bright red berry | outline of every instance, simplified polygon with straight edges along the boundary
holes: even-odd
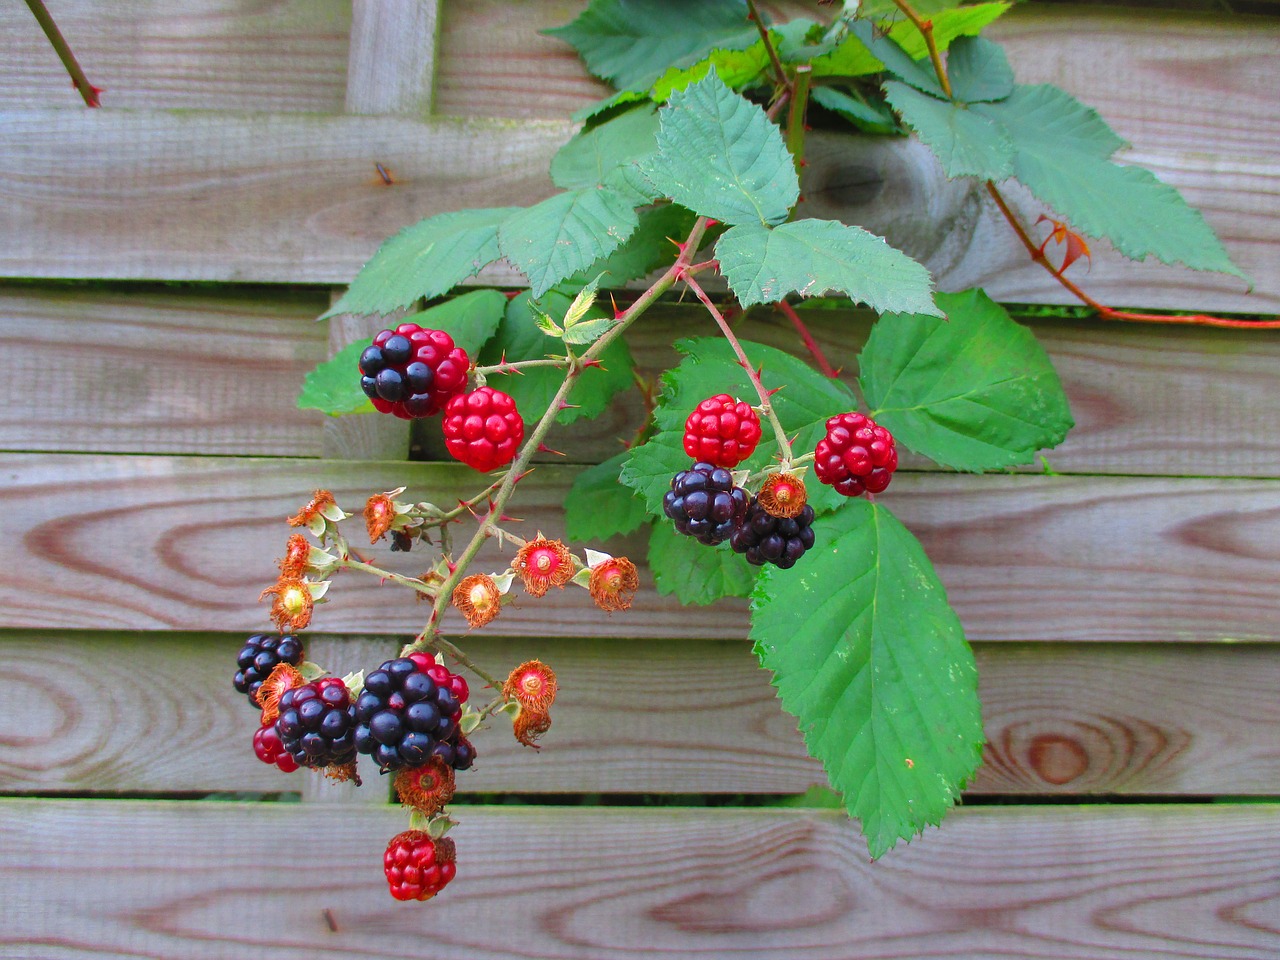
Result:
[[[253,737],[253,747],[255,754],[262,762],[275,765],[284,772],[292,772],[297,769],[299,765],[285,749],[274,723],[258,728]]]
[[[410,830],[399,834],[391,839],[384,855],[384,869],[392,896],[398,900],[427,900],[439,893],[453,878],[456,872],[456,855],[454,842],[446,837],[434,839],[426,832]]]
[[[816,444],[814,470],[820,482],[832,486],[841,494],[852,497],[866,492],[879,493],[887,487],[898,464],[894,440],[890,432],[862,414],[851,412],[827,419],[827,435]]]
[[[438,412],[454,396],[465,389],[470,362],[468,355],[443,331],[420,328],[417,324],[405,323],[392,330],[383,330],[375,336],[371,345],[362,352],[359,361],[362,389],[379,411],[405,419],[426,417]]]
[[[702,401],[689,416],[685,424],[684,449],[692,459],[731,469],[747,458],[754,452],[761,436],[761,427],[758,415],[747,403],[735,400],[729,394],[720,394]]]
[[[487,472],[510,463],[514,459],[524,435],[524,424],[513,399],[507,394],[486,386],[453,397],[445,407],[443,429],[447,449],[455,458],[481,472]]]

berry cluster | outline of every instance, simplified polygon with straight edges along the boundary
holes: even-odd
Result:
[[[355,704],[354,748],[373,757],[384,773],[424,765],[436,756],[455,769],[468,769],[474,760],[474,748],[460,733],[461,708],[468,696],[467,682],[423,653],[386,661],[365,677],[364,687]]]
[[[414,900],[424,901],[436,895],[454,876],[456,871],[454,842],[448,837],[433,838],[425,831],[410,830],[397,835],[390,841],[384,855],[384,868],[392,897],[402,901]]]
[[[503,392],[484,385],[474,391],[453,397],[445,408],[443,430],[447,449],[454,458],[482,472],[487,472],[512,462],[524,437],[524,424],[513,399]]]
[[[749,505],[745,520],[730,538],[730,546],[735,552],[743,554],[749,563],[759,566],[770,562],[785,570],[792,567],[815,542],[812,526],[814,515],[812,507],[806,504],[798,515],[792,518],[776,517],[767,512],[757,499]]]
[[[676,474],[671,481],[671,489],[664,495],[663,508],[667,517],[673,520],[678,531],[708,545],[715,545],[729,538],[740,525],[747,513],[748,495],[744,489],[735,485],[730,470],[704,462],[699,462]]]
[[[728,394],[719,394],[700,402],[685,423],[684,450],[693,459],[730,469],[752,455],[761,437],[761,427],[758,415],[747,403],[736,400]]]
[[[281,663],[297,666],[303,658],[303,647],[300,639],[292,635],[255,634],[249,637],[237,657],[237,669],[233,681],[236,690],[247,695],[251,701],[256,703],[260,687],[275,667]]]
[[[328,677],[286,690],[279,700],[279,714],[274,727],[284,750],[298,765],[316,768],[347,765],[354,762],[356,753],[355,715],[347,687],[340,678]]]
[[[894,439],[888,430],[862,414],[851,412],[827,419],[827,435],[816,444],[814,469],[818,479],[846,497],[858,496],[864,492],[879,493],[887,487],[898,463]]]

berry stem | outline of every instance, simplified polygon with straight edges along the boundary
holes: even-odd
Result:
[[[798,176],[805,165],[804,159],[806,126],[805,121],[812,71],[810,64],[797,65],[794,80],[790,88],[791,96],[785,133],[787,147],[793,158],[796,171]]]
[[[389,580],[410,588],[434,600],[437,592],[422,581],[379,568],[370,564],[349,557],[339,558],[339,568],[355,570],[366,573],[384,580]]]
[[[795,309],[785,301],[779,301],[774,307],[789,319],[797,331],[807,349],[822,373],[831,378],[838,378],[839,372],[832,366]]]
[[[28,5],[72,80],[74,86],[88,107],[93,108],[100,107],[99,96],[100,90],[89,81],[71,49],[42,0],[26,0]]]
[[[781,466],[784,471],[788,469],[792,458],[792,452],[790,443],[770,401],[770,392],[766,390],[757,372],[746,355],[741,345],[721,313],[697,281],[691,277],[683,276],[683,281],[708,310],[735,352],[741,365],[756,391],[760,401],[760,410],[772,425],[781,455]]]
[[[477,366],[473,368],[472,373],[481,377],[492,375],[518,373],[525,369],[541,367],[567,367],[570,362],[568,358],[547,358],[519,361],[503,362],[498,364],[486,366]]]
[[[491,688],[501,691],[504,682],[498,679],[479,666],[460,648],[451,642],[440,636],[436,635],[424,645],[430,648],[444,653],[451,657],[457,662],[484,680]],[[400,656],[406,656],[410,653],[424,649],[416,642],[403,647]]]

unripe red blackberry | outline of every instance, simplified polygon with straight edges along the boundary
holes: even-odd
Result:
[[[294,635],[256,634],[249,637],[237,657],[237,670],[232,681],[236,690],[247,695],[252,703],[257,704],[256,696],[262,683],[279,663],[287,663],[295,667],[302,661],[304,653],[301,639]]]
[[[750,563],[759,566],[770,563],[787,570],[815,544],[812,526],[815,511],[807,503],[798,515],[792,518],[778,518],[770,514],[753,498],[743,523],[730,539],[730,546],[735,552],[743,554]]]
[[[283,772],[292,772],[298,769],[299,765],[285,749],[273,722],[259,728],[255,733],[253,739],[253,747],[255,754],[262,762],[275,765]]]
[[[697,462],[673,476],[670,490],[664,495],[663,506],[665,515],[674,521],[677,531],[690,536],[707,545],[715,545],[730,537],[745,518],[749,497],[744,489],[734,485],[732,476],[728,470],[705,462]]]
[[[702,401],[689,416],[685,424],[684,451],[695,460],[727,468],[735,467],[753,453],[761,437],[761,428],[759,417],[749,404],[736,400],[728,394],[720,394]]]
[[[373,756],[383,773],[423,765],[433,756],[439,756],[450,766],[454,762],[462,706],[469,694],[466,681],[422,653],[386,661],[365,677],[363,690],[355,703],[355,745],[359,752]]]
[[[395,899],[404,901],[413,900],[424,901],[439,893],[456,875],[456,852],[454,842],[448,837],[434,839],[425,831],[410,830],[397,835],[389,842],[384,855],[384,870],[391,894]]]
[[[283,747],[299,765],[315,768],[352,763],[356,758],[355,717],[348,690],[341,679],[330,677],[289,689],[280,697],[279,714],[275,726]]]
[[[455,458],[481,472],[487,472],[510,463],[514,458],[524,437],[524,423],[512,397],[485,385],[474,391],[454,396],[445,407],[443,431],[448,451]]]
[[[392,330],[383,330],[375,336],[371,345],[362,352],[359,361],[362,388],[377,410],[405,419],[427,417],[441,410],[450,398],[465,389],[470,360],[465,351],[455,345],[451,337],[443,331],[421,328],[418,324],[404,323]]]
[[[851,412],[827,419],[827,435],[816,444],[814,470],[819,480],[847,497],[857,496],[865,492],[879,493],[887,487],[898,463],[894,440],[890,432],[862,414]]]

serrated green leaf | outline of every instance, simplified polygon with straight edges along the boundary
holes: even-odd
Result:
[[[635,107],[577,134],[557,152],[551,163],[550,172],[553,182],[561,188],[574,189],[606,184],[616,189],[627,184],[622,168],[653,151],[659,123],[656,106],[650,103]],[[642,197],[636,202],[647,202],[648,198]]]
[[[878,311],[904,311],[938,314],[931,295],[932,279],[924,267],[880,238],[858,227],[831,221],[804,219],[770,229],[753,223],[732,227],[717,241],[716,252],[722,273],[743,306],[776,302],[793,293],[814,297],[833,289],[855,300],[865,302]]]
[[[714,73],[674,94],[661,111],[657,153],[639,164],[649,181],[666,196],[700,214],[728,223],[777,223],[786,219],[800,192],[793,161],[780,132],[759,107],[729,89]]]
[[[477,356],[481,347],[496,331],[502,319],[508,301],[500,291],[486,289],[472,291],[450,299],[434,307],[405,317],[400,323],[415,323],[426,329],[437,329],[449,334],[456,346],[465,350],[470,357]]]
[[[916,315],[886,315],[877,321],[859,358],[860,384],[874,419],[892,431],[897,442],[947,467],[978,472],[1031,462],[1038,450],[1056,447],[1074,424],[1065,393],[1049,359],[1029,329],[1017,323],[980,289],[938,295],[938,304],[947,312],[947,321]]]
[[[759,37],[753,24],[747,20],[747,7],[743,0],[684,0],[678,8],[678,29],[673,29],[673,9],[668,0],[595,0],[570,24],[541,31],[573,45],[592,72],[624,89],[647,90],[671,65],[687,66],[714,49],[743,49]]]
[[[973,105],[972,109],[1004,126],[1015,147],[1013,175],[1074,228],[1087,236],[1106,238],[1123,256],[1140,261],[1151,255],[1168,264],[1180,263],[1195,269],[1217,271],[1245,278],[1200,213],[1185,202],[1178,192],[1141,167],[1117,165],[1107,159],[1123,143],[1093,111],[1053,85],[1017,86],[1011,96],[997,103]]]
[[[898,81],[888,81],[883,86],[887,100],[899,113],[904,121],[930,149],[949,178],[971,176],[993,180],[1005,180],[1013,171],[1014,145],[1002,126],[960,104],[934,98]]]
[[[659,103],[665,103],[673,92],[684,89],[691,84],[700,80],[713,70],[728,87],[739,90],[761,79],[769,69],[770,57],[762,40],[742,50],[714,50],[706,57],[689,67],[672,67],[657,79],[650,92],[652,99]]]
[[[591,419],[599,415],[616,394],[632,386],[633,360],[624,340],[620,338],[609,345],[600,356],[602,365],[584,370],[569,395],[568,401],[571,405],[557,416],[557,423],[569,424],[581,418]],[[544,358],[554,345],[539,332],[530,303],[530,294],[525,292],[511,300],[497,334],[481,353],[480,364],[495,365],[504,357],[509,361]],[[544,413],[563,381],[563,371],[555,367],[535,367],[518,374],[491,375],[487,378],[488,384],[514,397],[526,423],[535,422]],[[554,289],[541,298],[541,308],[553,315],[563,315],[571,303],[571,297]],[[597,307],[588,316],[600,314]]]
[[[578,474],[565,501],[565,530],[569,539],[575,541],[603,540],[638,529],[647,520],[647,512],[643,501],[628,487],[621,483],[619,475],[629,452],[625,451]]]
[[[820,56],[830,53],[837,45],[835,41],[826,39],[827,27],[809,18],[797,17],[783,23],[770,26],[771,35],[776,37],[775,48],[784,63],[806,63]]]
[[[297,402],[298,409],[316,409],[333,416],[348,414],[373,412],[374,408],[360,386],[359,357],[369,343],[362,341],[350,344],[306,374]]]
[[[814,524],[818,544],[790,571],[767,569],[753,594],[751,636],[762,665],[771,672],[784,708],[796,718],[810,754],[822,762],[832,785],[843,793],[847,811],[859,821],[873,859],[943,819],[977,769],[984,740],[974,660],[960,624],[930,563],[918,541],[882,505],[856,500]]]
[[[428,218],[401,231],[386,241],[360,271],[342,297],[321,319],[345,313],[362,314],[384,314],[409,306],[419,299],[432,299],[442,295],[501,256],[497,240],[498,223],[519,212],[521,208],[488,208],[448,213]]]
[[[1009,9],[1013,4],[1005,2],[994,2],[943,10],[939,8],[932,17],[934,39],[940,50],[946,50],[957,37],[975,35]],[[858,76],[880,72],[885,66],[856,36],[845,40],[831,52],[815,58],[812,65],[815,76]],[[897,8],[890,3],[887,10],[863,10],[863,17],[881,21],[877,24],[879,30],[887,30],[888,38],[895,43],[913,60],[922,60],[928,55],[927,46],[918,29],[909,20],[901,19]],[[882,19],[887,12],[899,18],[891,21]],[[913,7],[924,14],[921,4],[913,2]],[[921,64],[927,69],[932,70],[929,64]]]
[[[853,7],[853,13],[863,17],[875,19],[892,16],[900,18],[901,12],[892,0],[861,0],[861,2],[847,3],[846,8]],[[921,16],[941,15],[959,6],[962,0],[913,0],[912,7]]]
[[[653,574],[655,587],[660,595],[674,595],[684,605],[707,605],[726,596],[749,597],[759,572],[741,556],[733,552],[726,543],[708,546],[677,532],[668,519],[652,524],[649,543],[648,564]]]
[[[649,514],[655,517],[663,517],[662,500],[670,485],[671,478],[679,471],[688,468],[692,461],[683,448],[683,430],[660,432],[629,452],[619,476],[621,481],[641,496]]]
[[[660,266],[670,266],[678,252],[673,241],[679,242],[689,234],[697,215],[676,204],[665,204],[642,211],[639,215],[639,225],[629,238],[619,249],[557,286],[563,290],[586,282],[587,277],[605,274],[603,282],[606,287],[620,287],[632,280],[643,277]]]
[[[617,321],[612,318],[601,318],[580,322],[564,332],[563,339],[567,344],[579,345],[592,343],[601,337],[616,325]]]
[[[564,315],[563,322],[566,330],[582,322],[595,305],[599,283],[604,274],[600,272],[578,291]]]
[[[611,189],[592,187],[561,193],[506,218],[498,228],[498,244],[501,254],[528,277],[534,297],[540,297],[554,285],[614,251],[630,236],[638,224],[638,218],[631,200]]]
[[[940,97],[944,94],[931,62],[913,59],[891,35],[882,35],[870,22],[859,20],[850,24],[850,31],[890,73],[923,92]]]
[[[623,90],[574,112],[570,117],[571,121],[575,123],[581,123],[593,120],[598,117],[624,105],[636,103],[648,99],[647,92],[633,90]]]
[[[892,113],[885,104],[864,102],[837,88],[824,86],[812,88],[811,99],[823,107],[837,113],[865,132],[876,134],[889,134],[897,132],[899,128]]]
[[[531,310],[534,322],[540,332],[550,337],[559,339],[563,337],[564,331],[555,321],[550,315],[535,306],[531,305]]]
[[[1009,96],[1014,90],[1014,75],[1002,47],[982,37],[965,36],[957,39],[952,45],[947,58],[947,71],[954,98],[964,102],[995,101]]]

